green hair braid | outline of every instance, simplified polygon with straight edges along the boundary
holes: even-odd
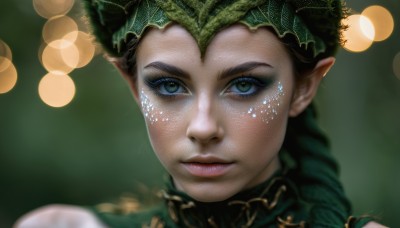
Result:
[[[351,206],[345,194],[342,186],[339,180],[338,173],[339,172],[337,163],[330,152],[328,141],[321,129],[318,126],[316,119],[316,113],[313,103],[301,114],[297,117],[289,119],[288,127],[285,140],[283,146],[288,155],[296,162],[289,171],[288,177],[298,185],[301,197],[308,203],[311,204],[311,210],[309,215],[308,224],[312,227],[336,227],[343,226],[351,213]]]

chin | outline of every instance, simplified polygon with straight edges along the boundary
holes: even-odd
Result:
[[[202,202],[208,203],[213,202],[219,202],[228,199],[233,196],[237,193],[239,192],[239,190],[235,190],[235,188],[233,188],[232,184],[226,185],[218,183],[198,183],[194,184],[190,184],[182,186],[184,192],[197,201]]]
[[[220,202],[225,200],[229,198],[230,198],[230,196],[222,195],[207,195],[203,194],[198,196],[196,195],[190,195],[191,197],[197,201],[205,203]]]

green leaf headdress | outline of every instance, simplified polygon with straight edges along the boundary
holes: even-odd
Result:
[[[343,14],[342,4],[340,0],[84,0],[88,16],[92,25],[94,35],[108,53],[114,56],[121,56],[126,51],[127,43],[133,39],[139,40],[147,28],[154,27],[161,29],[174,22],[184,26],[196,40],[203,56],[209,43],[218,31],[235,23],[241,23],[253,30],[263,26],[271,26],[280,38],[291,36],[295,38],[298,47],[306,52],[313,58],[320,55],[326,56],[333,55],[340,42],[341,21]]]

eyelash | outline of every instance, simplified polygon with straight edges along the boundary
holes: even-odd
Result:
[[[145,80],[145,84],[152,89],[155,94],[162,97],[168,98],[172,98],[178,95],[188,93],[188,91],[186,87],[182,81],[174,78],[172,77],[163,76],[158,78],[153,79]],[[166,87],[167,83],[173,83],[178,86],[178,87],[177,91],[179,90],[179,92],[176,92],[176,91],[172,93],[167,91],[166,90],[165,85]]]
[[[239,98],[245,98],[255,96],[265,88],[272,84],[273,80],[269,78],[267,79],[260,79],[250,75],[244,75],[230,81],[221,94],[227,94],[234,97]],[[190,93],[186,86],[181,80],[171,77],[166,76],[162,76],[154,79],[146,79],[145,84],[158,96],[165,98],[173,98],[179,95]],[[240,83],[249,83],[251,87],[251,92],[245,91],[247,92],[233,91],[235,90],[234,86],[236,86]],[[165,87],[168,83],[172,83],[179,87],[173,92],[168,92]]]
[[[265,88],[272,83],[272,80],[268,78],[269,79],[259,79],[253,76],[249,75],[247,76],[243,76],[236,78],[229,82],[228,86],[226,88],[223,92],[224,93],[228,93],[240,98],[243,98],[255,96],[259,93]],[[245,91],[247,92],[233,91],[235,89],[234,86],[239,86],[239,83],[249,83],[251,87],[249,90],[251,90],[251,92]]]

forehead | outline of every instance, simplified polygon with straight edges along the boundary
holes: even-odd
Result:
[[[196,62],[206,65],[220,63],[239,64],[248,61],[267,61],[269,64],[277,66],[290,63],[290,57],[285,47],[276,35],[266,28],[261,28],[251,32],[247,27],[240,25],[233,25],[217,33],[208,46],[205,55],[202,60],[199,48],[195,40],[187,30],[179,25],[174,24],[162,30],[156,29],[151,29],[143,38],[138,48],[138,64],[143,63],[157,61],[170,62],[176,60],[182,61],[194,64]]]

